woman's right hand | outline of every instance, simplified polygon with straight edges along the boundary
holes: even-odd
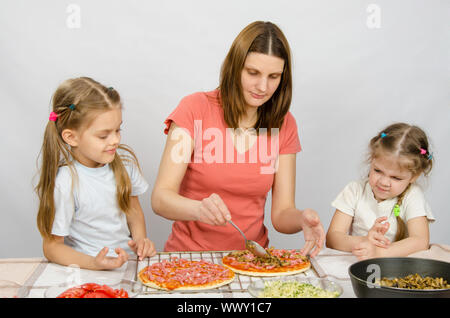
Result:
[[[196,220],[207,224],[223,226],[226,225],[229,220],[231,220],[231,215],[227,207],[221,198],[218,194],[213,193],[209,197],[205,198],[199,202],[198,210],[196,214],[197,217]]]
[[[384,216],[376,219],[374,224],[367,234],[367,237],[370,242],[376,246],[384,248],[388,247],[390,243],[389,239],[385,236],[385,234],[388,230],[390,225],[388,222],[384,222],[388,219],[386,218],[388,217]]]
[[[102,270],[106,270],[113,269],[121,267],[124,263],[128,261],[128,255],[123,248],[116,248],[115,251],[118,256],[116,257],[110,257],[106,256],[108,252],[108,249],[109,248],[105,247],[95,256],[94,261],[94,266]]]

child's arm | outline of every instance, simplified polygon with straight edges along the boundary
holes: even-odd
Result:
[[[104,270],[117,268],[122,266],[128,259],[127,253],[122,248],[116,248],[115,250],[119,257],[107,257],[108,248],[104,248],[94,257],[80,252],[64,244],[64,237],[52,235],[52,239],[44,239],[43,244],[43,248],[44,256],[51,262],[66,266],[75,264],[84,269],[97,270]]]
[[[128,242],[130,247],[139,257],[141,261],[144,257],[150,257],[156,254],[153,242],[148,239],[146,233],[145,218],[139,200],[138,196],[130,196],[130,211],[127,215],[127,221],[132,237],[132,241]]]
[[[363,236],[353,236],[348,234],[353,221],[353,217],[349,215],[344,213],[337,209],[331,221],[326,237],[326,247],[334,249],[349,252],[351,252],[355,246],[363,241],[367,237]]]
[[[428,221],[425,216],[422,216],[411,219],[407,222],[408,233],[408,237],[399,241],[391,243],[388,248],[380,248],[365,242],[355,247],[353,253],[361,259],[376,257],[399,257],[406,256],[418,251],[428,249],[429,245],[429,234]]]

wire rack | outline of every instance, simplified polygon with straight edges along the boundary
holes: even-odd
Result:
[[[270,277],[254,277],[245,275],[241,275],[236,273],[235,278],[231,283],[217,288],[198,291],[191,291],[193,290],[185,291],[181,290],[171,291],[160,290],[145,286],[144,289],[143,294],[147,295],[158,294],[169,294],[174,293],[178,294],[189,293],[189,294],[196,293],[239,293],[246,292],[249,285],[257,281],[262,281],[272,278]],[[164,260],[168,260],[175,257],[195,261],[205,260],[215,264],[222,265],[222,258],[232,251],[195,251],[191,252],[159,252],[154,256],[138,263],[138,272],[145,267]],[[312,266],[312,269],[292,276],[302,277],[318,276],[314,274],[314,269]]]

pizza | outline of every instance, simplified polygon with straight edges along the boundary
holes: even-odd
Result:
[[[174,257],[170,259],[155,263],[140,270],[138,276],[140,281],[145,285],[153,288],[165,290],[203,290],[216,288],[228,284],[234,280],[235,274],[233,271],[221,265],[212,263],[204,260],[194,261]]]
[[[223,265],[237,273],[252,276],[277,276],[297,274],[308,270],[311,266],[309,259],[305,256],[301,255],[299,251],[294,250],[290,250],[269,248],[268,250],[272,257],[259,257],[247,250],[237,251],[232,252],[223,257],[222,261]]]

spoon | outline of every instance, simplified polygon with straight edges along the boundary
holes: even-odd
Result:
[[[272,257],[268,251],[264,249],[261,245],[256,242],[252,240],[248,240],[242,231],[230,220],[228,222],[236,228],[244,238],[245,240],[245,245],[246,249],[253,253],[254,255],[262,257]]]

